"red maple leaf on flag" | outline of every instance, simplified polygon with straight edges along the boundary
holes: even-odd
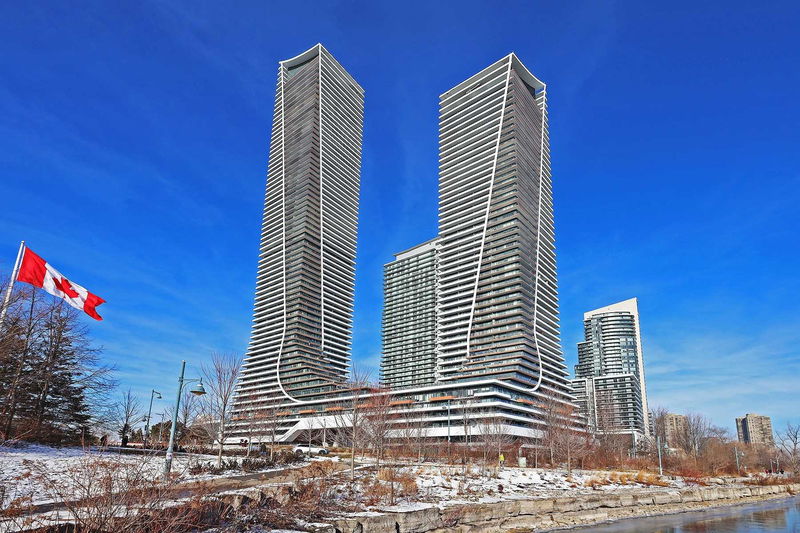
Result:
[[[60,279],[61,280],[54,278],[53,281],[56,287],[56,288],[71,298],[75,298],[80,295],[72,288],[72,286],[68,280],[62,276]]]

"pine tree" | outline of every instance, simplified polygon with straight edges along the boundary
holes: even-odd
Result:
[[[99,363],[100,351],[93,347],[81,313],[61,301],[42,295],[35,290],[24,287],[15,290],[12,305],[0,335],[0,420],[0,439],[27,439],[56,444],[77,442],[86,437],[90,427],[102,417],[102,408],[113,385],[111,377],[112,368]]]

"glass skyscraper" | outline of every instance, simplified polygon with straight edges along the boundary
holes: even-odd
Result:
[[[556,404],[568,414],[574,405],[560,344],[546,87],[511,53],[446,92],[440,97],[439,174],[439,221],[437,238],[397,254],[384,268],[383,357],[380,375],[387,389],[344,384],[348,371],[352,309],[363,91],[322,46],[318,46],[280,65],[251,343],[237,391],[234,439],[248,438],[247,420],[268,405],[280,405],[279,413],[260,413],[275,420],[281,441],[290,442],[319,428],[346,427],[350,410],[371,396],[387,398],[393,424],[401,427],[412,419],[427,439],[465,439],[491,431],[535,441],[547,434],[543,409]]]
[[[439,230],[436,245],[435,284],[415,273],[416,263],[397,261],[388,264],[385,271],[384,354],[384,380],[393,390],[411,385],[397,373],[416,366],[415,379],[441,387],[441,392],[430,396],[457,406],[456,416],[467,416],[467,406],[480,403],[484,417],[498,417],[519,435],[536,435],[540,425],[536,406],[553,401],[569,410],[573,404],[565,362],[560,348],[551,173],[550,168],[546,86],[520,62],[515,54],[510,54],[444,93],[440,98],[439,171]],[[436,287],[435,314],[404,315],[394,312],[398,301],[421,303],[419,296],[420,280]],[[435,354],[414,351],[407,334],[436,328]],[[513,409],[494,404],[493,396],[513,398]],[[519,430],[520,425],[535,429],[531,434]],[[426,364],[415,365],[415,358],[421,358]]]
[[[590,426],[602,432],[634,431],[649,436],[649,418],[637,298],[627,300],[584,313],[584,342],[578,343],[578,362],[575,367],[574,389],[579,407],[587,416]]]
[[[435,380],[437,321],[436,317],[437,275],[438,261],[437,238],[396,254],[395,260],[384,266],[384,304],[382,325],[383,355],[381,362],[381,382],[392,389],[399,389],[432,384]]]
[[[551,176],[549,150],[546,85],[534,76],[512,53],[443,94],[440,100],[440,129],[439,226],[440,248],[438,380],[498,379],[526,389],[534,396],[545,395],[567,401],[569,392],[566,367],[560,347]]]
[[[242,411],[263,403],[265,399],[291,403],[322,396],[340,386],[347,378],[349,371],[353,306],[364,92],[358,84],[321,44],[295,57],[279,63],[262,228],[251,339],[237,388],[236,411]]]

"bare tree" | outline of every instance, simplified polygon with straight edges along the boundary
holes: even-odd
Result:
[[[556,415],[551,421],[553,425],[550,431],[552,433],[551,444],[554,448],[558,457],[565,460],[568,474],[571,474],[573,460],[577,458],[582,459],[588,451],[590,447],[590,440],[588,431],[577,428],[576,414],[572,405],[557,404],[554,410]]]
[[[207,394],[202,397],[203,412],[217,432],[213,437],[218,443],[217,467],[221,467],[224,443],[228,434],[228,421],[231,415],[232,402],[242,362],[241,356],[229,353],[213,352],[211,358],[211,365],[202,365],[202,372]]]
[[[416,414],[412,406],[408,406],[404,411],[402,415],[403,421],[398,430],[400,436],[406,447],[413,453],[415,452],[417,463],[421,465],[423,457],[423,448],[425,433],[422,417]]]
[[[786,465],[796,474],[800,473],[800,424],[794,424],[787,422],[785,430],[777,433],[777,440],[779,449],[782,453],[783,459]]]
[[[184,427],[184,436],[188,436],[191,432],[191,427],[194,423],[200,411],[200,402],[198,396],[188,391],[185,391],[181,403],[178,420]]]
[[[355,467],[356,455],[362,448],[365,438],[362,428],[366,405],[363,401],[369,390],[369,374],[353,367],[350,379],[345,386],[349,394],[349,400],[342,401],[342,405],[336,406],[335,417],[337,428],[337,438],[340,442],[349,444],[351,455],[350,461],[351,479],[355,479]]]
[[[501,417],[491,417],[482,421],[478,428],[482,438],[483,447],[484,467],[487,465],[490,457],[494,456],[496,465],[499,469],[500,463],[500,457],[504,449],[513,442],[513,437],[506,432],[506,425]]]
[[[125,448],[134,425],[142,418],[142,407],[138,398],[132,392],[130,388],[123,393],[121,399],[116,405],[116,415],[118,431],[121,439],[121,445]]]
[[[574,423],[573,416],[572,407],[559,402],[555,397],[549,396],[545,396],[536,405],[539,409],[541,413],[541,418],[545,428],[545,434],[543,439],[543,444],[548,448],[550,464],[552,467],[556,461],[557,453],[562,450],[566,452],[569,445],[569,440],[568,433],[572,431],[572,427]]]
[[[703,415],[696,413],[688,413],[686,416],[686,425],[682,435],[679,435],[680,446],[688,453],[692,454],[696,462],[711,439],[722,440],[726,440],[728,436],[725,429],[712,425],[710,419]]]
[[[249,457],[253,446],[254,438],[258,438],[259,443],[264,430],[264,422],[265,412],[259,405],[259,399],[257,395],[253,394],[239,396],[246,405],[243,411],[238,412],[233,418],[241,423],[247,435],[246,441],[247,445],[247,449],[246,456]]]
[[[666,418],[670,411],[665,407],[661,406],[657,406],[651,410],[651,418],[653,422],[654,437],[659,437],[661,444],[664,445],[667,441],[666,434],[667,436]]]
[[[193,445],[197,444],[198,438],[203,436],[204,433],[201,428],[197,428],[197,419],[201,409],[199,397],[187,390],[183,394],[180,407],[178,414],[176,428],[176,440],[183,445],[188,453],[187,461],[191,464]]]
[[[0,334],[0,441],[13,437],[28,438],[57,443],[68,441],[75,442],[85,436],[89,428],[107,422],[106,410],[100,410],[101,406],[110,404],[108,395],[115,384],[110,376],[113,369],[99,363],[99,350],[92,347],[87,326],[81,320],[80,313],[60,300],[38,296],[37,289],[19,288],[12,292],[11,306]]]
[[[592,433],[588,431],[588,428],[584,428],[584,431],[576,431],[572,433],[573,446],[572,451],[572,459],[579,462],[581,471],[584,469],[584,461],[595,449],[596,442]]]
[[[468,455],[470,448],[472,425],[473,397],[465,397],[460,403],[460,413],[463,429],[464,441],[462,444],[462,470],[463,474],[466,474],[468,459]]]
[[[280,403],[276,400],[275,402],[268,405],[264,411],[264,420],[266,432],[269,436],[270,446],[270,460],[274,461],[275,450],[277,435],[279,429],[281,416],[280,411]]]
[[[388,389],[375,387],[372,391],[371,396],[364,407],[362,419],[363,421],[364,441],[372,450],[376,461],[376,465],[380,466],[382,460],[383,460],[394,418]]]
[[[2,382],[4,390],[2,405],[0,409],[0,420],[2,420],[2,440],[11,439],[13,425],[23,388],[31,381],[33,372],[30,367],[30,353],[35,342],[34,337],[38,336],[39,324],[47,314],[36,308],[36,290],[20,290],[13,292],[5,327],[0,331],[0,367],[3,371]]]

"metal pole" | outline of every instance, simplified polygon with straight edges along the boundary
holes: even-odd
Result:
[[[165,422],[165,413],[163,410],[160,416],[161,416],[161,423],[159,427],[159,436],[158,440],[159,444],[160,445],[162,441],[163,425],[164,420]]]
[[[658,452],[659,474],[661,476],[663,476],[662,455],[660,436],[657,436],[656,439],[657,448]]]
[[[168,477],[171,469],[171,465],[173,457],[173,452],[178,414],[184,381],[184,377],[186,362],[187,361],[183,360],[180,375],[175,406],[173,411],[172,422],[170,433],[169,443],[167,448],[164,469],[164,477]]]
[[[447,436],[448,444],[451,440],[451,407],[450,400],[448,400],[447,403]]]
[[[736,465],[737,471],[737,475],[740,475],[740,469],[739,454],[738,450],[735,446],[734,448],[734,452]]]
[[[146,450],[149,434],[149,425],[151,418],[152,409],[154,396],[156,391],[153,389],[151,389],[151,396],[148,413],[146,421],[146,425],[145,429],[143,446]]]
[[[450,406],[451,408],[450,400],[447,400],[447,450],[448,462],[450,458],[451,446],[451,413]]]
[[[450,400],[447,400],[447,452],[449,455],[450,451]]]
[[[21,265],[21,262],[25,247],[25,240],[21,241],[18,253],[11,276],[2,305],[2,309],[0,311],[0,328],[3,325],[9,306],[13,288],[15,282]]]

